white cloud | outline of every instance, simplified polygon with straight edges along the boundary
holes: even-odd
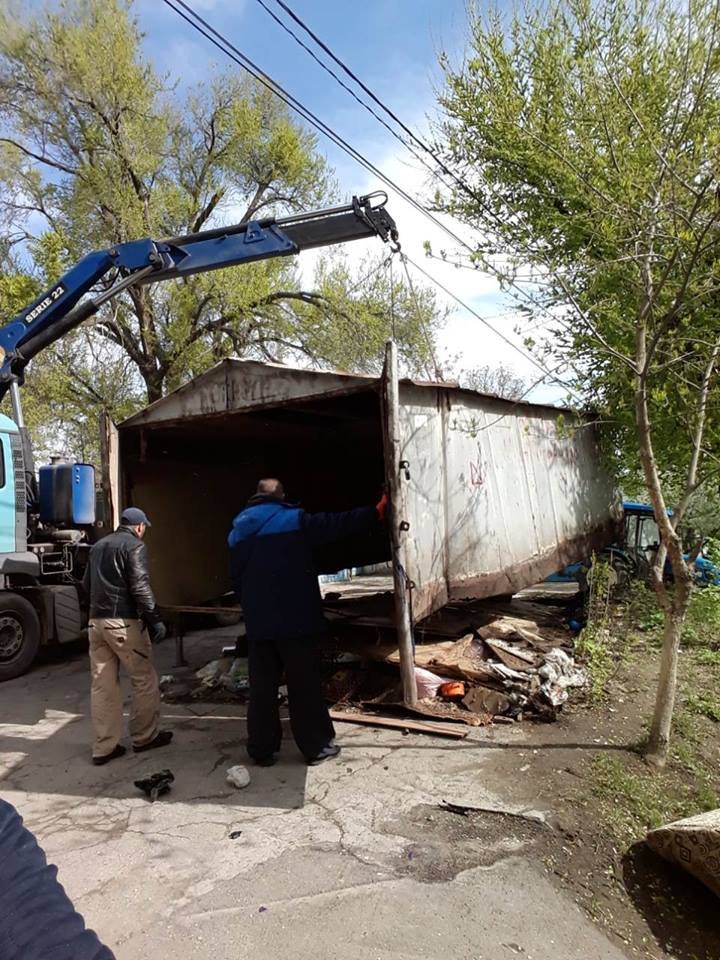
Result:
[[[439,339],[441,357],[447,360],[457,360],[462,368],[499,364],[510,367],[530,384],[537,381],[543,374],[529,357],[522,341],[512,330],[517,325],[526,326],[527,318],[515,309],[512,300],[502,293],[496,279],[486,272],[457,266],[425,255],[424,242],[429,241],[434,252],[445,250],[450,258],[462,257],[464,251],[440,228],[391,188],[349,160],[337,170],[341,188],[357,195],[383,189],[388,195],[388,209],[398,225],[402,250],[431,277],[483,317],[518,348],[513,348],[468,310],[458,305],[455,299],[436,287],[438,302],[452,311]],[[366,144],[360,149],[379,169],[411,196],[420,198],[429,196],[426,171],[417,164],[413,166],[391,149],[378,159],[374,158],[371,146]],[[368,256],[376,255],[382,250],[377,240],[350,242],[343,250],[350,264],[357,266]],[[546,402],[555,402],[564,396],[565,390],[549,382],[537,388],[531,395]],[[302,254],[298,260],[301,275],[307,283],[323,250]],[[472,231],[448,217],[436,214],[437,219],[444,223],[461,239],[472,245]],[[431,282],[414,268],[409,266],[412,282],[432,287]]]

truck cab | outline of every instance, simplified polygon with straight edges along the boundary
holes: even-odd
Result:
[[[0,680],[19,676],[29,668],[43,643],[62,643],[81,638],[85,632],[87,621],[79,583],[90,546],[95,518],[94,469],[86,464],[56,463],[41,467],[39,473],[39,498],[33,503],[34,493],[29,490],[20,429],[9,417],[0,415]]]

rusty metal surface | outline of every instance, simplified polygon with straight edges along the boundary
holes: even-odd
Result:
[[[558,425],[558,411],[544,406],[516,405],[468,392],[401,384],[400,395],[403,418],[403,459],[408,460],[411,478],[407,485],[406,500],[413,544],[408,550],[408,574],[416,585],[412,604],[416,619],[423,618],[454,596],[483,597],[515,592],[536,582],[612,539],[610,531],[618,505],[616,492],[602,468],[593,429],[565,418],[565,426]]]
[[[419,621],[455,597],[484,597],[521,590],[608,542],[619,502],[609,478],[603,472],[593,430],[566,412],[561,427],[558,408],[506,401],[452,386],[400,380],[400,459],[409,462],[410,479],[402,478],[407,523],[406,570],[415,587],[412,592],[413,617]],[[297,483],[303,500],[312,501],[320,491],[356,497],[347,484],[363,489],[382,468],[380,406],[359,400],[380,390],[377,378],[296,369],[250,361],[227,360],[120,425],[121,444],[136,451],[131,477],[123,463],[124,490],[153,509],[152,554],[160,594],[168,602],[197,602],[228,587],[223,535],[246,487],[263,472],[281,470]],[[204,462],[203,445],[220,443],[225,430],[233,449],[247,450],[246,460]],[[296,443],[311,443],[313,456],[281,456],[292,435],[280,432],[280,416],[293,423]],[[340,454],[339,437],[374,461],[365,468],[347,449]],[[342,509],[357,504],[336,502],[310,504],[311,509]],[[201,504],[205,522],[178,523],[178,517],[192,516]],[[170,453],[161,453],[171,435],[177,439]],[[147,440],[154,435],[162,439],[154,446]],[[186,442],[194,429],[194,447]],[[328,426],[335,419],[335,434]]]

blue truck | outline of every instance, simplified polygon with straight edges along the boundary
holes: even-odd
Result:
[[[399,251],[397,227],[386,208],[387,195],[378,193],[353,198],[350,204],[282,218],[265,218],[159,241],[141,239],[89,254],[0,330],[0,398],[10,393],[13,417],[0,416],[0,682],[21,675],[33,664],[42,643],[64,643],[84,636],[87,614],[80,584],[90,546],[97,536],[94,467],[84,463],[56,463],[43,466],[36,477],[30,438],[23,419],[20,390],[27,364],[42,350],[97,313],[102,306],[131,286],[154,283],[353,240],[378,237]]]

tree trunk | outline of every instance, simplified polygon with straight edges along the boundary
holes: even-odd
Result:
[[[667,761],[677,684],[678,657],[682,631],[688,608],[691,593],[691,589],[687,583],[677,583],[670,610],[665,611],[661,664],[654,713],[645,758],[650,764],[658,769],[662,769]]]

